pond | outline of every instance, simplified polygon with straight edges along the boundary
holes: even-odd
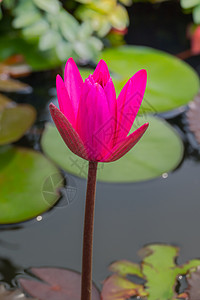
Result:
[[[162,114],[180,135],[184,143],[184,158],[177,168],[173,172],[165,173],[159,178],[137,183],[108,183],[98,182],[97,189],[95,219],[93,280],[100,289],[102,281],[109,275],[108,267],[110,263],[116,260],[125,259],[136,262],[140,260],[136,254],[140,248],[149,243],[167,243],[181,247],[181,251],[178,263],[182,263],[191,259],[200,257],[200,241],[199,237],[200,219],[199,214],[200,210],[199,191],[200,165],[200,156],[199,147],[188,127],[186,115],[187,108],[182,114],[168,115]],[[64,198],[48,212],[36,219],[12,227],[0,226],[0,278],[11,285],[15,276],[31,266],[55,266],[81,271],[82,236],[84,215],[84,207],[86,188],[86,180],[63,172],[73,191],[73,195],[68,188]],[[146,5],[145,18],[141,13],[141,4],[135,4],[128,12],[134,16],[127,39],[129,44],[140,44],[155,47],[175,54],[187,50],[187,41],[183,39],[185,27],[190,21],[190,16],[180,14],[176,4],[170,3],[162,5],[151,12],[151,17],[146,17],[150,6]],[[32,93],[24,94],[8,94],[14,101],[33,105],[36,109],[38,114],[36,123],[31,131],[16,144],[33,148],[41,151],[40,140],[40,133],[43,129],[46,122],[51,120],[48,105],[55,97],[55,75],[57,71],[35,72],[21,80],[29,84],[33,89]],[[180,32],[179,23],[169,25],[164,18],[164,15],[170,12],[173,7],[173,21],[177,17],[182,26]],[[200,56],[186,60],[199,72]],[[160,30],[156,31],[158,35],[151,35],[157,25],[161,25]],[[163,45],[163,35],[168,37],[168,41]],[[152,39],[145,39],[150,34]],[[137,23],[137,29],[132,29]]]

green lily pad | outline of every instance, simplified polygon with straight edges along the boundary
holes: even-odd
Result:
[[[142,262],[138,264],[122,260],[123,261],[117,261],[110,266],[110,270],[115,273],[106,279],[104,282],[101,296],[102,300],[124,300],[133,296],[138,296],[142,297],[148,295],[145,299],[152,300],[177,300],[185,294],[177,294],[178,289],[177,282],[179,275],[194,274],[193,272],[197,269],[200,263],[200,260],[196,259],[191,260],[182,265],[177,265],[176,260],[179,253],[179,248],[170,245],[160,244],[153,244],[145,247],[138,252],[143,259]],[[138,276],[138,273],[140,278],[144,278],[145,282],[139,285],[134,283],[134,276],[131,282],[127,276],[128,275]],[[193,285],[200,285],[197,282]],[[198,297],[190,299],[199,299]],[[196,294],[197,297],[200,294]]]
[[[25,104],[21,104],[17,105],[13,102],[8,103],[7,107],[6,105],[6,99],[4,103],[2,100],[2,106],[0,100],[0,145],[8,144],[9,143],[14,142],[21,138],[25,133],[32,125],[34,122],[36,117],[36,113],[35,109],[31,105]]]
[[[29,149],[9,146],[2,146],[0,149],[0,224],[8,224],[21,222],[35,217],[46,211],[55,204],[59,197],[58,188],[63,187],[63,180],[57,168],[40,153]],[[53,175],[54,180],[51,179]]]
[[[123,157],[118,161],[111,163],[99,163],[98,180],[106,182],[134,182],[152,179],[160,176],[164,173],[171,171],[180,163],[183,153],[183,144],[179,136],[173,128],[165,121],[159,118],[149,116],[147,118],[143,116],[136,119],[131,131],[131,132],[135,130],[135,126],[139,127],[139,126],[147,121],[151,124],[147,130],[147,131],[137,145]],[[52,125],[48,125],[42,137],[41,143],[43,150],[47,155],[49,157],[63,169],[77,176],[83,177],[87,177],[87,172],[88,162],[73,154],[66,146],[56,128]]]
[[[126,46],[121,46],[123,47],[105,50],[102,54],[101,58],[105,60],[111,72],[113,72],[114,83],[117,91],[119,93],[125,83],[134,73],[143,68],[147,70],[148,76],[148,83],[142,106],[141,105],[140,113],[145,112],[155,113],[156,112],[164,112],[186,105],[189,101],[193,100],[194,96],[198,93],[199,87],[199,78],[195,71],[188,65],[184,62],[166,53],[148,47]]]

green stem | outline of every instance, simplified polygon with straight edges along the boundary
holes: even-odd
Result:
[[[94,217],[95,200],[96,184],[97,166],[97,162],[89,162],[88,177],[87,187],[86,200],[85,209],[84,230],[83,243],[82,266],[82,272],[81,295],[81,300],[91,300],[92,282],[92,261],[93,239]]]

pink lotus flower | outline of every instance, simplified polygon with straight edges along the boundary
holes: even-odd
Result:
[[[51,115],[64,141],[71,151],[77,155],[89,161],[111,162],[120,158],[128,152],[140,139],[148,127],[148,123],[146,123],[129,135],[128,135],[140,107],[145,90],[147,78],[147,74],[145,70],[138,71],[124,86],[117,99],[114,86],[106,63],[102,60],[100,60],[93,74],[91,75],[83,82],[79,71],[73,59],[71,57],[67,62],[65,67],[64,82],[61,77],[57,74],[57,93],[60,110],[51,103],[50,108]]]

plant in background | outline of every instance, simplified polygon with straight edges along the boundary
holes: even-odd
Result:
[[[60,76],[57,77],[57,91],[60,110],[56,108],[53,104],[50,104],[50,111],[53,119],[64,141],[71,151],[77,155],[89,161],[88,179],[86,199],[84,232],[82,266],[82,279],[81,300],[91,300],[92,278],[92,258],[93,236],[94,211],[96,184],[97,165],[99,161],[104,162],[111,162],[120,158],[128,152],[140,139],[148,127],[148,123],[146,123],[129,135],[128,135],[139,109],[144,95],[146,85],[147,75],[145,70],[140,70],[133,76],[128,81],[123,88],[117,100],[116,99],[115,89],[106,64],[103,60],[99,62],[93,74],[83,81],[74,60],[71,57],[66,64],[64,78],[64,83]],[[109,122],[110,132],[109,136],[106,135],[104,129],[107,125]]]
[[[50,53],[49,55],[57,58],[58,63],[64,61],[71,56],[78,60],[95,60],[99,52],[103,46],[102,41],[93,35],[94,30],[87,21],[80,24],[71,14],[64,9],[59,0],[50,0],[52,1],[44,0],[40,1],[36,0],[25,1],[27,0],[14,1],[6,0],[3,3],[4,8],[11,12],[13,19],[11,26],[14,28],[15,35],[27,41],[28,43],[37,45],[40,51]],[[5,21],[3,17],[2,22]]]
[[[91,26],[98,35],[98,36],[103,37],[107,35],[112,28],[122,31],[126,29],[129,23],[128,14],[124,6],[120,4],[115,0],[104,0],[100,1],[96,0],[75,0],[83,4],[77,9],[75,14],[80,20],[84,21],[89,20]],[[123,3],[127,5],[130,5],[132,1],[124,0]]]

